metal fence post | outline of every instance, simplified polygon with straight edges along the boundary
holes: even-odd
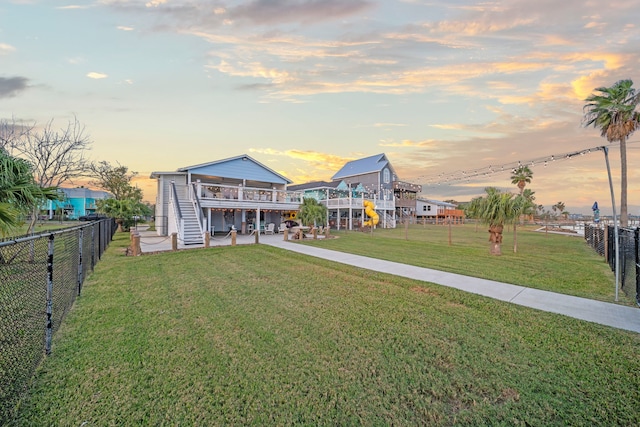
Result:
[[[79,234],[79,244],[78,271],[78,279],[77,294],[80,295],[83,281],[83,233],[84,229],[80,227]]]
[[[94,270],[95,262],[95,234],[94,229],[95,231],[95,226],[90,226],[91,232],[91,268],[92,272]]]
[[[53,268],[54,246],[54,236],[52,233],[49,237],[48,247],[47,270],[47,289],[46,312],[46,320],[45,343],[45,351],[48,356],[51,352],[52,329],[53,301]]]

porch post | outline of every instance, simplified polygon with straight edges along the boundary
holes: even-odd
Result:
[[[349,184],[349,199],[348,197],[349,203],[349,213],[348,224],[347,226],[348,230],[353,230],[352,225],[352,197],[351,184]]]
[[[260,219],[260,209],[259,204],[256,209],[256,217],[255,234],[255,243],[257,244],[259,243],[260,227],[261,222]]]
[[[212,209],[210,208],[208,209],[207,210],[207,230],[210,232],[212,232],[211,228],[212,226]]]

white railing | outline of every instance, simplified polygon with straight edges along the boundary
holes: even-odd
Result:
[[[195,211],[196,217],[201,235],[204,236],[204,228],[203,224],[204,222],[203,213],[197,193],[197,189],[195,183],[189,187],[189,197],[193,205]]]
[[[195,184],[197,195],[204,200],[223,200],[246,201],[273,203],[302,204],[303,193],[294,191],[236,186],[201,183]]]
[[[385,200],[354,198],[337,198],[333,199],[320,200],[320,203],[325,204],[328,209],[346,208],[359,209],[363,209],[363,200],[369,200],[373,202],[377,210],[391,210],[395,209],[395,200]]]
[[[179,204],[179,199],[177,195],[176,185],[172,181],[171,186],[170,197],[170,201],[169,206],[173,209],[169,212],[173,214],[174,220],[176,224],[176,230],[179,236],[183,235],[184,225],[184,219],[183,219]]]

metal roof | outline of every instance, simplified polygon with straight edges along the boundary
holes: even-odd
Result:
[[[341,181],[334,181],[330,182],[322,181],[312,181],[314,182],[302,183],[304,184],[289,185],[286,189],[293,191],[305,190],[320,189],[325,189],[329,188],[332,189],[338,187]]]
[[[186,167],[180,168],[176,171],[179,172],[200,175],[204,175],[217,176],[227,178],[251,180],[255,181],[282,184],[290,184],[292,181],[245,154],[239,156]]]
[[[381,153],[376,155],[361,159],[351,161],[345,164],[332,178],[332,180],[339,180],[345,178],[376,172],[380,172],[385,166],[390,166],[385,154]]]

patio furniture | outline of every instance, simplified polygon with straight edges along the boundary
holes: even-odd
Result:
[[[286,223],[281,223],[278,228],[278,233],[283,233],[287,228],[287,227]]]
[[[274,234],[275,226],[275,224],[273,223],[268,223],[264,231],[265,234]]]

